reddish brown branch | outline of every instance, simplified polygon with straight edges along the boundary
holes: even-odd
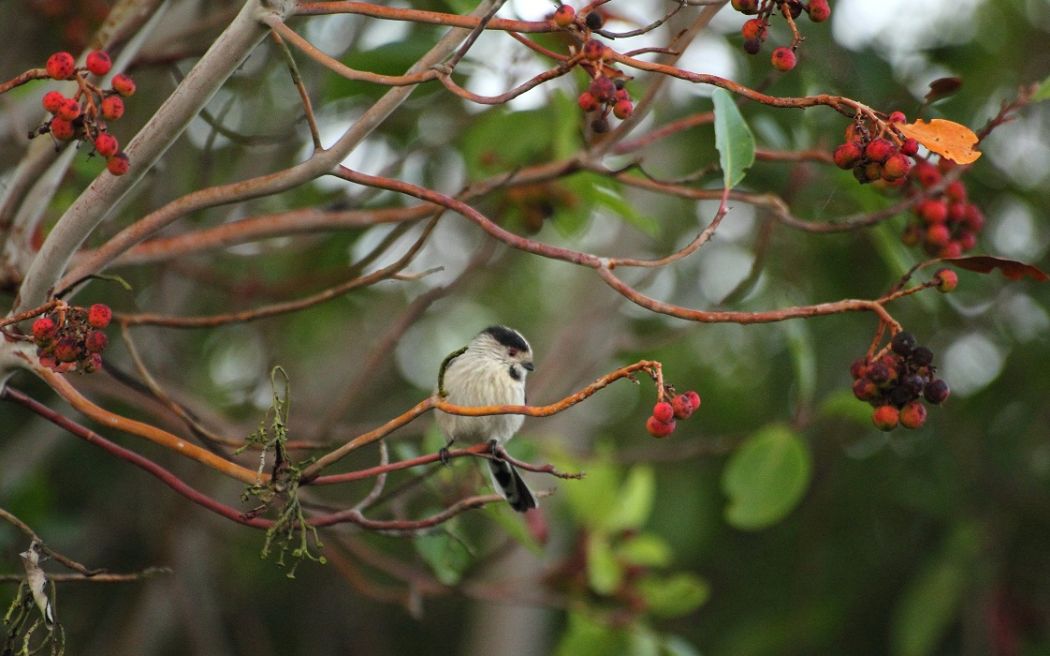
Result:
[[[34,68],[26,71],[5,82],[0,82],[0,94],[6,93],[12,89],[37,79],[49,79],[50,77],[45,68]]]
[[[299,2],[294,13],[298,15],[325,15],[341,13],[357,14],[375,18],[467,28],[475,28],[483,24],[483,19],[479,17],[412,9],[387,7],[375,4],[362,2]],[[531,33],[556,31],[560,30],[548,21],[524,21],[495,18],[485,23],[485,29],[493,30]]]

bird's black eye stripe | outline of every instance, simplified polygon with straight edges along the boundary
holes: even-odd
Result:
[[[509,368],[509,373],[512,379],[516,381],[522,381],[522,372],[518,369],[516,365],[511,365]]]

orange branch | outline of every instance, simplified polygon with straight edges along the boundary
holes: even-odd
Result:
[[[41,367],[35,367],[31,369],[38,375],[73,407],[86,416],[103,425],[144,438],[212,468],[223,474],[248,484],[255,484],[266,482],[270,477],[266,474],[262,474],[227,460],[160,428],[113,413],[97,405],[82,395],[61,375]]]

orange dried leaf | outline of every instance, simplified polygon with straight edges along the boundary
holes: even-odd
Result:
[[[930,150],[959,164],[969,164],[977,160],[982,154],[973,148],[978,140],[977,135],[970,129],[960,124],[942,119],[932,119],[929,123],[921,119],[911,124],[901,124],[894,126],[906,137],[913,138]]]

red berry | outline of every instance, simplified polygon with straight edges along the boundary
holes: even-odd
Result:
[[[81,352],[79,346],[70,338],[63,338],[58,341],[53,350],[54,357],[60,362],[73,362],[79,359]]]
[[[889,181],[897,180],[906,176],[912,166],[911,159],[898,152],[890,156],[883,165],[883,178]]]
[[[86,66],[91,73],[98,76],[102,76],[110,71],[112,64],[111,57],[104,51],[96,50],[89,53],[86,59]]]
[[[856,379],[851,387],[854,395],[858,400],[865,401],[871,401],[878,397],[879,393],[879,389],[875,382],[868,378],[864,377]]]
[[[70,121],[56,117],[51,121],[49,129],[53,137],[59,140],[69,140],[73,138],[75,133],[74,127]]]
[[[893,429],[898,425],[899,419],[899,412],[897,408],[891,405],[884,405],[878,407],[873,411],[872,420],[875,426],[879,429],[885,431],[889,431]]]
[[[104,99],[101,104],[101,111],[104,118],[108,120],[117,120],[123,116],[125,109],[124,102],[120,96],[109,96]]]
[[[687,419],[693,413],[694,408],[690,400],[683,395],[678,395],[673,398],[671,403],[673,408],[674,414],[677,419]]]
[[[925,241],[928,245],[938,247],[944,247],[950,242],[951,236],[949,228],[943,224],[933,224],[928,227],[925,236]]]
[[[912,401],[903,407],[899,414],[899,419],[900,425],[908,429],[915,429],[919,428],[925,423],[927,416],[927,410],[924,404],[920,401]]]
[[[112,310],[106,304],[94,304],[89,308],[88,315],[88,322],[92,327],[101,329],[108,326],[112,318]]]
[[[578,98],[578,105],[583,111],[588,112],[596,111],[600,106],[599,101],[588,91],[584,91]]]
[[[560,5],[553,15],[553,22],[560,27],[566,27],[573,23],[575,16],[575,11],[573,7],[568,5]]]
[[[945,190],[945,195],[952,200],[961,203],[967,201],[967,193],[965,185],[960,180],[955,180],[948,184]]]
[[[898,110],[893,112],[889,115],[888,120],[891,123],[900,123],[902,124],[908,122],[904,113]]]
[[[842,169],[847,170],[853,168],[863,156],[863,152],[858,144],[852,141],[849,141],[838,146],[833,154],[833,158],[835,165]]]
[[[963,252],[963,246],[957,241],[951,240],[937,251],[936,256],[943,258],[953,258],[960,257]]]
[[[952,269],[945,268],[936,272],[932,281],[937,283],[937,289],[943,293],[948,293],[955,290],[958,285],[958,274]]]
[[[604,103],[611,102],[614,98],[617,90],[612,80],[605,76],[601,75],[593,80],[590,84],[588,90],[599,102]]]
[[[792,70],[797,65],[797,58],[795,53],[791,48],[782,46],[774,49],[771,56],[771,60],[773,67],[780,71],[785,72]]]
[[[123,74],[118,74],[112,78],[112,87],[118,94],[125,97],[133,95],[136,89],[136,85],[130,76]]]
[[[985,220],[984,216],[980,209],[975,205],[969,204],[966,211],[965,222],[967,228],[974,232],[979,232],[983,227]]]
[[[65,98],[62,102],[55,115],[66,121],[72,121],[79,117],[81,113],[81,108],[79,103],[75,100],[71,98]]]
[[[750,19],[743,24],[741,30],[741,34],[745,40],[750,39],[765,40],[767,33],[767,24],[764,20],[758,19]]]
[[[810,18],[814,22],[825,22],[830,16],[831,11],[828,0],[810,0],[806,8]]]
[[[616,102],[613,108],[613,113],[617,118],[622,120],[627,118],[633,113],[633,103],[628,100],[623,100]]]
[[[676,424],[674,420],[667,422],[661,422],[655,416],[650,416],[646,422],[646,428],[650,435],[657,438],[662,438],[671,434],[676,429]]]
[[[968,251],[972,249],[976,246],[977,240],[976,235],[972,232],[964,232],[959,235],[957,240],[960,246],[963,251]]]
[[[913,174],[923,188],[928,188],[938,183],[941,178],[941,174],[937,167],[927,162],[919,162],[913,169]]]
[[[81,364],[85,373],[92,373],[101,369],[102,367],[102,356],[98,353],[90,353],[89,355]]]
[[[913,156],[917,154],[919,149],[919,145],[918,141],[912,138],[907,138],[902,143],[900,147],[900,152],[905,155],[909,156]]]
[[[40,317],[33,322],[32,327],[32,332],[34,339],[38,346],[42,346],[50,342],[57,332],[57,326],[53,319],[46,317]]]
[[[120,151],[107,159],[107,169],[112,175],[119,176],[125,174],[129,169],[130,165],[128,156],[122,151]]]
[[[869,363],[866,358],[858,358],[851,364],[850,368],[851,378],[858,379],[865,376],[866,374]]]
[[[943,200],[931,199],[925,199],[916,207],[916,212],[927,224],[937,224],[946,222],[948,215],[948,209],[947,205]]]
[[[86,336],[84,343],[86,350],[93,353],[100,353],[104,350],[108,343],[108,339],[105,333],[98,331],[92,331]]]
[[[758,0],[732,0],[732,5],[735,10],[746,15],[752,15],[758,13]]]
[[[71,78],[75,72],[75,60],[71,54],[63,51],[52,54],[48,59],[45,66],[47,73],[52,79],[63,80]]]
[[[95,138],[94,145],[95,149],[103,158],[108,158],[116,154],[119,150],[119,145],[117,139],[108,133],[101,133]]]
[[[695,390],[690,390],[685,392],[683,396],[689,401],[692,407],[694,412],[700,407],[702,401],[700,396]]]
[[[64,95],[57,91],[50,91],[43,95],[42,102],[44,109],[52,114],[56,114],[62,106],[66,99]]]
[[[883,163],[896,152],[896,148],[893,143],[886,139],[882,138],[876,138],[869,142],[865,148],[864,153],[867,158],[875,162]]]
[[[664,400],[655,404],[651,415],[658,421],[665,423],[672,421],[674,417],[674,411],[672,405]]]
[[[584,43],[582,50],[583,55],[587,60],[596,61],[602,59],[605,53],[605,46],[597,40],[591,39]]]

